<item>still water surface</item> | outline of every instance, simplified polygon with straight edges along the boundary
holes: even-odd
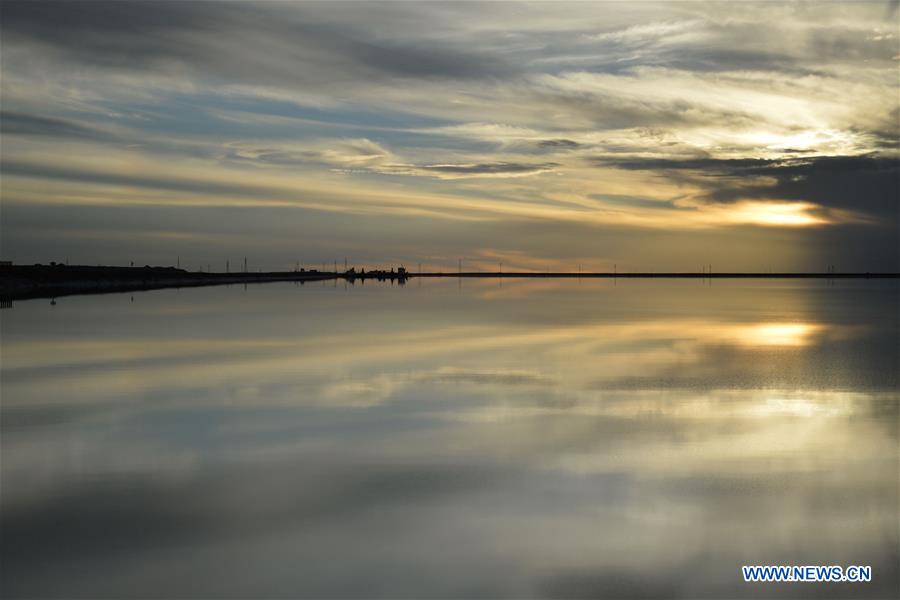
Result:
[[[890,281],[566,281],[413,281],[407,285],[273,284],[144,292],[20,302],[2,312],[2,462],[2,597],[343,597],[637,597],[895,597],[899,594],[898,285]],[[868,584],[744,584],[741,564],[872,565],[875,580]]]

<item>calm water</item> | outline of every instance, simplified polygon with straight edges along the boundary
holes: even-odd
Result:
[[[2,336],[2,595],[70,597],[735,597],[894,597],[899,594],[898,283],[853,281],[702,282],[696,281],[464,281],[446,280],[417,285],[270,284],[78,297],[18,302],[0,313]],[[871,584],[743,584],[741,564],[872,565]]]

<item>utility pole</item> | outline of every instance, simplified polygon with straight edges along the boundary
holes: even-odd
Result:
[[[458,275],[461,276],[461,270],[462,260],[460,257],[458,260]]]
[[[180,268],[180,256],[177,256],[176,264],[176,268]]]
[[[226,259],[226,273],[230,273],[230,264],[228,259]]]
[[[243,268],[244,273],[247,273],[248,271],[247,257],[245,255],[244,260],[244,270]]]

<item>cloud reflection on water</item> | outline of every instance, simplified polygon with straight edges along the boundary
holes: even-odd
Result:
[[[19,303],[3,317],[3,595],[59,596],[313,596],[718,597],[795,596],[798,589],[739,585],[740,563],[872,564],[876,581],[852,593],[886,598],[898,585],[898,408],[895,376],[882,367],[897,359],[896,330],[890,327],[898,289],[878,283],[832,290],[802,282],[781,286],[726,284],[713,290],[668,282],[617,288],[569,285],[512,298],[479,298],[484,287],[429,286],[342,291],[326,287],[263,286],[247,293],[236,288],[143,293],[132,306],[113,296],[65,300],[54,310],[36,302]],[[844,597],[846,587],[805,586],[802,594]]]

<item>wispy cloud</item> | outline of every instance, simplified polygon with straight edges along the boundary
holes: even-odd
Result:
[[[896,9],[894,3],[804,5],[685,3],[510,5],[472,5],[155,2],[8,2],[2,3],[3,197],[23,205],[143,204],[161,207],[219,204],[336,212],[347,215],[420,216],[449,231],[453,223],[499,219],[672,230],[807,227],[842,228],[855,244],[875,244],[871,236],[854,233],[860,227],[896,228],[898,139],[897,63],[900,33],[883,18]],[[522,253],[554,254],[538,236],[516,239]],[[493,244],[456,230],[470,253]]]

